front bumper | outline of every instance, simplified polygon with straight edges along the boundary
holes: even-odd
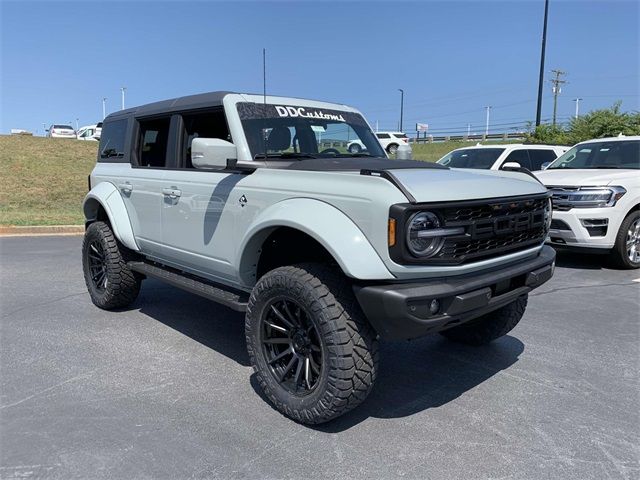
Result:
[[[550,247],[544,246],[537,256],[517,263],[487,272],[423,281],[392,284],[362,285],[353,285],[355,295],[365,315],[381,337],[390,340],[410,339],[450,328],[469,321],[508,304],[549,280],[553,274],[555,259],[555,251]],[[434,299],[439,301],[439,309],[434,315],[430,311],[430,305]]]
[[[572,209],[568,211],[553,211],[553,223],[548,235],[548,241],[555,246],[589,248],[606,250],[613,248],[620,225],[624,217],[614,206],[613,208]],[[601,224],[605,228],[590,230],[584,224]]]

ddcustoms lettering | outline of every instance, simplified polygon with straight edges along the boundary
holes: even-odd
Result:
[[[321,110],[308,110],[304,107],[283,106],[275,105],[275,109],[280,117],[289,117],[293,118],[298,117],[306,118],[330,120],[344,122],[346,121],[342,114],[325,113]]]

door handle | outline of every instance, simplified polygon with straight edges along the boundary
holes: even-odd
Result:
[[[181,196],[182,192],[178,189],[175,187],[171,187],[169,188],[163,188],[162,191],[163,195],[170,197],[171,199],[175,199]]]
[[[133,188],[132,184],[130,182],[126,182],[122,184],[118,184],[118,187],[122,193],[126,194],[130,194],[132,192]]]

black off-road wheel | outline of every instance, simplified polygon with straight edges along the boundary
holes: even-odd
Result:
[[[525,312],[528,299],[528,295],[523,295],[513,302],[499,309],[482,316],[469,323],[440,332],[441,335],[452,341],[469,345],[477,346],[484,345],[505,335],[511,331],[519,322]]]
[[[346,413],[363,402],[372,389],[377,374],[378,352],[377,335],[362,313],[345,277],[339,272],[317,264],[301,264],[277,268],[269,272],[260,279],[253,289],[248,304],[245,327],[248,353],[260,387],[278,411],[297,421],[308,425],[326,422]]]
[[[141,284],[141,277],[132,271],[127,265],[127,261],[134,259],[134,253],[122,245],[116,238],[109,225],[100,221],[90,224],[85,233],[82,250],[82,259],[85,282],[93,303],[100,308],[108,310],[127,306],[133,302],[138,296]]]
[[[627,269],[635,269],[640,268],[640,211],[634,211],[627,216],[622,223],[616,238],[615,244],[611,254],[614,264],[620,268]]]

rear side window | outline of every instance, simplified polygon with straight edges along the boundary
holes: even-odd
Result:
[[[376,133],[376,136],[380,139],[389,139],[390,137],[390,135],[389,134],[381,133]]]
[[[503,163],[503,165],[508,162],[516,162],[520,164],[520,166],[531,170],[531,162],[528,155],[527,150],[515,150],[510,153],[507,157]]]
[[[126,132],[127,128],[127,119],[105,122],[101,135],[99,154],[99,160],[106,161],[110,159],[124,158]]]
[[[393,135],[397,138],[402,138],[404,139],[408,138],[406,134],[403,133],[399,134],[401,133],[397,133]]]
[[[148,120],[140,120],[139,125],[138,158],[139,165],[145,167],[161,168],[166,166],[167,149],[170,125],[170,117]]]
[[[556,153],[552,150],[532,149],[528,151],[531,162],[531,170],[541,170],[543,164],[547,162],[553,162],[557,158]]]

